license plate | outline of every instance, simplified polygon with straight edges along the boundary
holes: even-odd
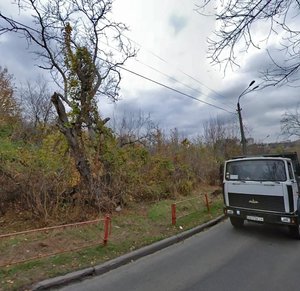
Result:
[[[255,221],[263,222],[264,220],[264,218],[263,217],[253,216],[246,216],[247,221],[248,220]]]

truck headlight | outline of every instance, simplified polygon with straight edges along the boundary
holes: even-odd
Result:
[[[292,222],[290,221],[292,220],[288,217],[281,217],[281,222],[288,223]]]

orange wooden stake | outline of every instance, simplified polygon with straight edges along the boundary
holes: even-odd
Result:
[[[110,232],[109,230],[111,225],[110,222],[110,216],[108,215],[106,215],[104,221],[104,237],[103,242],[104,246],[106,246],[108,242],[108,237]]]
[[[174,202],[171,206],[172,220],[172,225],[176,225],[176,205]]]
[[[208,199],[208,195],[206,193],[205,195],[205,201],[208,213],[210,213],[210,208]]]

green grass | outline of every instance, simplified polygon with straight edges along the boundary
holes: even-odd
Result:
[[[165,200],[157,203],[150,207],[148,214],[149,219],[154,222],[164,222],[168,220],[171,221],[170,218],[171,204],[175,202],[170,200]]]
[[[126,253],[199,225],[212,219],[222,214],[222,208],[223,202],[221,197],[211,199],[210,212],[209,214],[205,206],[200,204],[195,209],[195,203],[180,206],[177,210],[188,214],[177,220],[176,226],[171,226],[171,204],[175,202],[171,200],[165,200],[152,204],[143,204],[133,203],[129,205],[119,213],[112,214],[112,232],[106,247],[101,246],[103,230],[102,224],[82,228],[80,227],[63,230],[63,233],[56,231],[52,233],[48,233],[46,237],[40,233],[35,236],[31,235],[22,238],[17,237],[5,240],[5,248],[0,247],[1,253],[15,245],[29,244],[40,240],[44,242],[60,241],[64,235],[64,243],[66,240],[75,245],[75,241],[84,242],[99,240],[99,245],[88,247],[79,251],[69,252],[53,256],[15,265],[7,266],[0,269],[0,290],[24,290],[35,282],[99,264]]]
[[[177,224],[184,225],[187,229],[191,228],[195,226],[195,221],[196,221],[200,224],[202,224],[222,214],[223,208],[223,201],[216,201],[214,204],[210,205],[210,212],[206,211],[208,210],[204,207],[198,211],[193,212],[177,220]]]

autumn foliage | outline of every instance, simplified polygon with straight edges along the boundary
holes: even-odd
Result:
[[[202,184],[217,184],[220,164],[224,158],[224,146],[212,145],[199,139],[192,142],[185,138],[181,138],[176,129],[165,135],[157,126],[152,128],[147,134],[142,134],[141,131],[125,130],[128,123],[123,122],[123,134],[102,124],[101,138],[97,139],[97,144],[90,142],[88,130],[82,132],[81,140],[84,144],[86,157],[93,176],[95,189],[100,190],[93,195],[87,195],[80,182],[80,177],[75,160],[65,136],[59,130],[54,121],[48,122],[28,121],[20,111],[22,107],[22,99],[19,103],[14,95],[12,79],[5,68],[1,75],[1,104],[4,114],[1,115],[0,132],[0,199],[0,213],[4,215],[8,211],[25,211],[38,220],[47,223],[53,219],[66,221],[84,219],[87,213],[95,213],[111,211],[118,206],[125,207],[132,201],[153,201],[180,196],[188,196]],[[9,106],[5,110],[4,105]]]
[[[101,131],[96,143],[90,140],[88,130],[82,131],[81,140],[85,148],[85,155],[92,174],[95,189],[99,189],[92,195],[87,195],[82,186],[80,174],[66,138],[56,125],[53,118],[47,121],[38,119],[32,120],[27,118],[27,113],[21,110],[23,99],[17,99],[13,87],[13,79],[5,68],[0,70],[0,102],[2,111],[0,129],[0,215],[7,213],[27,213],[30,219],[34,219],[42,224],[48,224],[55,220],[65,222],[83,220],[92,216],[113,211],[119,206],[125,208],[132,202],[153,202],[165,199],[173,199],[191,195],[203,185],[218,185],[220,166],[226,158],[241,154],[241,149],[237,138],[226,129],[220,119],[204,124],[204,135],[192,140],[182,137],[177,129],[165,133],[151,121],[150,116],[137,116],[135,121],[131,113],[129,118],[125,115],[119,125],[102,124]],[[251,147],[252,154],[261,152],[260,147]],[[41,107],[48,109],[42,101]]]

